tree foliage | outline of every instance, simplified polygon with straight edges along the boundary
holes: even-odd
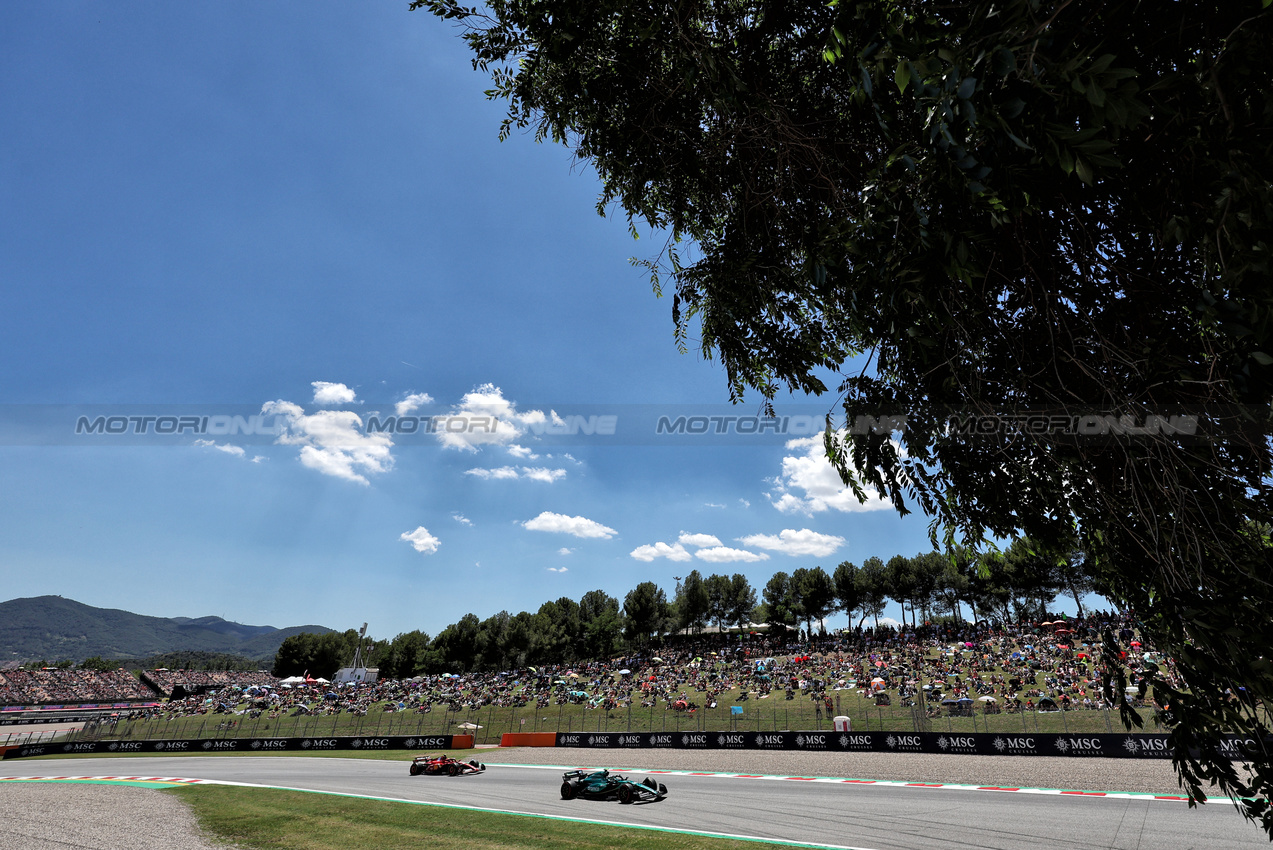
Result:
[[[856,493],[879,491],[904,513],[917,504],[949,542],[1029,536],[1045,551],[1082,550],[1086,573],[1102,593],[1137,612],[1148,635],[1175,659],[1189,690],[1170,694],[1178,768],[1193,799],[1214,779],[1273,835],[1273,761],[1262,751],[1247,778],[1213,753],[1222,729],[1260,740],[1270,731],[1254,706],[1273,697],[1272,657],[1273,630],[1267,627],[1273,547],[1246,524],[1273,516],[1270,398],[1273,393],[1273,287],[1269,287],[1273,194],[1273,67],[1267,59],[1273,28],[1269,0],[1185,0],[1091,5],[1061,0],[892,0],[716,3],[494,0],[482,12],[445,0],[414,3],[456,23],[510,111],[502,133],[521,127],[570,145],[602,180],[600,203],[671,233],[667,250],[647,263],[657,290],[671,284],[675,327],[683,345],[696,328],[705,354],[722,360],[732,393],[824,392],[826,370],[838,370],[844,425],[826,432],[827,454]],[[951,427],[952,415],[998,424],[984,432]],[[1241,687],[1251,700],[1227,700]]]
[[[782,570],[773,575],[767,583],[762,593],[766,612],[766,623],[772,628],[784,629],[796,625],[797,611],[793,594],[793,582],[791,576]]]
[[[273,676],[284,677],[307,674],[312,677],[330,679],[338,669],[348,663],[354,656],[360,637],[357,631],[351,629],[344,632],[331,632],[323,634],[301,633],[286,638],[280,646],[271,671]],[[376,663],[372,655],[368,662],[371,667]]]
[[[659,628],[666,615],[668,605],[665,592],[654,583],[646,581],[639,584],[625,596],[624,608],[629,638],[636,645],[648,643],[651,637]]]

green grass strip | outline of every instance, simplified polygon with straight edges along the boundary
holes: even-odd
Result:
[[[829,848],[842,846],[731,835],[668,827],[623,824],[589,819],[334,792],[252,786],[202,785],[172,790],[190,804],[204,829],[221,839],[252,850],[378,850],[427,844],[496,850],[500,848],[529,848],[533,850],[598,850],[620,846],[637,850],[729,850],[733,848],[784,847]]]

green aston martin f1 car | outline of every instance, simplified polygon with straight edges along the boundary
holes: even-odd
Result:
[[[620,775],[604,770],[588,773],[580,769],[564,773],[561,788],[561,798],[568,800],[578,798],[605,800],[617,799],[622,805],[637,802],[654,802],[663,799],[667,794],[667,787],[650,777],[639,783]]]

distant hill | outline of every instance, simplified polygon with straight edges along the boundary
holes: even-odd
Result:
[[[258,660],[272,659],[285,638],[300,633],[324,634],[334,630],[318,625],[295,626],[281,629],[270,626],[249,626],[210,616],[193,619],[184,617],[164,618],[145,616],[121,610],[96,608],[57,595],[0,601],[0,663],[69,659],[76,662],[95,656],[111,659],[139,658],[180,651],[199,651],[230,654]]]

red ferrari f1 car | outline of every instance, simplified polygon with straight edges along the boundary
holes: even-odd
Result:
[[[444,774],[450,776],[455,776],[480,773],[486,771],[486,765],[475,760],[461,761],[445,755],[427,755],[414,757],[409,769],[410,776]]]

